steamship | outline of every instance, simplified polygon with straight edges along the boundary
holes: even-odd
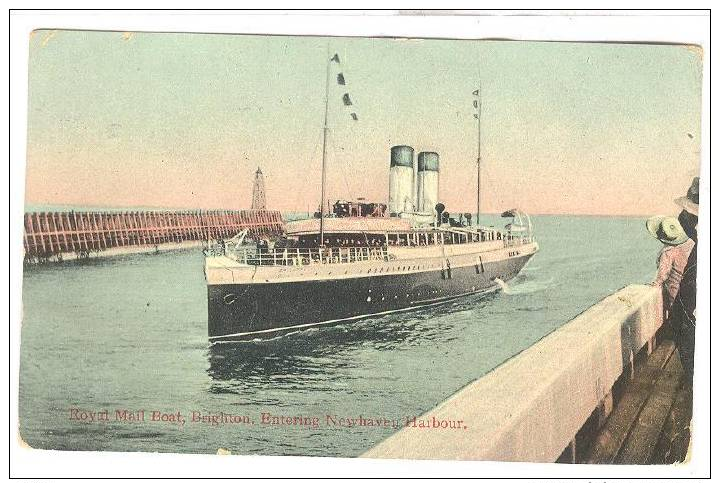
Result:
[[[518,274],[538,249],[529,217],[516,208],[502,214],[513,219],[503,230],[480,225],[480,103],[476,101],[478,128],[478,216],[473,226],[470,213],[453,218],[439,201],[440,156],[428,150],[417,154],[411,146],[395,146],[390,149],[389,198],[387,204],[379,203],[338,201],[328,213],[325,207],[325,141],[323,154],[320,210],[313,218],[285,223],[285,236],[273,242],[260,240],[253,246],[244,242],[245,232],[218,247],[211,248],[205,260],[208,302],[208,335],[212,343],[260,338],[270,338],[286,333],[443,303],[460,297],[494,291]],[[326,87],[326,113],[323,134],[327,136],[327,91]]]
[[[503,213],[513,219],[503,231],[470,224],[470,216],[451,217],[438,202],[439,157],[436,153],[422,152],[418,154],[415,173],[412,147],[396,146],[390,151],[389,204],[337,201],[330,217],[319,213],[315,218],[285,223],[286,236],[272,244],[264,243],[249,248],[239,239],[226,243],[224,252],[206,257],[205,271],[208,293],[208,331],[211,342],[270,337],[305,328],[345,322],[440,303],[464,296],[497,290],[500,282],[510,280],[521,270],[538,249],[529,217],[517,209]],[[438,208],[429,213],[428,207]]]

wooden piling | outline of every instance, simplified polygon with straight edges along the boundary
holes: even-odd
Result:
[[[155,246],[167,243],[179,243],[187,241],[204,241],[231,237],[244,230],[248,230],[248,239],[254,239],[281,234],[284,229],[280,212],[263,210],[156,211],[96,212],[34,212],[25,214],[23,244],[27,261],[42,260],[54,257],[62,259],[62,253],[74,253],[81,256],[114,248],[134,246]]]

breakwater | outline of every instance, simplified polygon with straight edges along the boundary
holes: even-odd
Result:
[[[26,264],[69,258],[86,258],[94,254],[144,250],[170,246],[196,245],[203,241],[231,237],[243,230],[248,230],[248,238],[255,239],[280,235],[283,230],[282,214],[278,211],[268,210],[196,210],[192,211],[142,211],[108,212],[75,211],[63,212],[33,212],[24,214],[24,247]]]

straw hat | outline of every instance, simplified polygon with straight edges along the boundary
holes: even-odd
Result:
[[[675,203],[691,214],[698,216],[699,198],[699,177],[695,177],[692,182],[692,183],[687,192],[686,196],[675,199]]]
[[[664,243],[670,245],[679,245],[688,240],[688,237],[677,219],[673,217],[659,216],[649,218],[646,222],[646,228],[651,235]]]

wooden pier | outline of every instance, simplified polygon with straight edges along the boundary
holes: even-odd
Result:
[[[645,352],[641,358],[635,360],[633,371],[627,372],[614,388],[612,411],[602,420],[598,421],[598,431],[590,431],[576,438],[574,459],[568,453],[560,461],[576,463],[597,464],[672,464],[685,461],[688,452],[692,414],[692,389],[684,381],[684,375],[677,350],[667,331],[658,342],[657,348],[649,353]]]
[[[280,212],[271,210],[242,210],[238,211],[224,210],[184,211],[74,212],[38,212],[26,213],[24,217],[24,239],[25,261],[31,263],[53,260],[62,260],[64,256],[73,256],[77,258],[85,258],[92,254],[114,249],[146,247],[150,249],[166,244],[177,244],[229,238],[244,230],[248,229],[248,238],[253,239],[277,236],[283,232],[283,220]]]

